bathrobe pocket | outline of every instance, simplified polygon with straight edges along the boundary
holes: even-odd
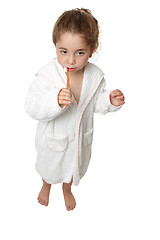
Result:
[[[66,136],[56,136],[50,133],[47,133],[44,138],[43,145],[39,150],[38,153],[38,157],[36,163],[36,168],[39,173],[44,180],[49,183],[60,181],[64,178],[61,174],[63,174],[63,169],[62,167],[65,162],[65,157],[67,150],[68,137]]]
[[[93,138],[93,128],[88,132],[84,133],[83,142],[83,146],[85,147],[89,146],[92,142]]]
[[[91,150],[93,138],[93,127],[91,130],[87,132],[82,135],[82,149],[81,153],[80,166],[80,177],[82,177],[85,173],[86,172],[90,161],[91,155]]]
[[[49,149],[50,150],[54,152],[64,152],[66,150],[67,144],[67,135],[66,137],[62,137],[50,135],[47,135],[46,138],[46,142]]]

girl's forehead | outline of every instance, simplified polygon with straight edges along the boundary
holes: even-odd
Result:
[[[83,34],[77,33],[66,32],[61,34],[59,40],[57,42],[58,47],[66,47],[67,49],[67,45],[69,47],[80,49],[83,48],[87,48],[87,43]]]

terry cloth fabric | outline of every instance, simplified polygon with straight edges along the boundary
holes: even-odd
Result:
[[[35,80],[30,85],[25,101],[25,110],[30,116],[38,121],[35,140],[35,145],[37,152],[36,169],[40,175],[47,183],[52,184],[60,183],[64,182],[69,183],[73,176],[73,183],[76,187],[87,170],[90,161],[94,128],[93,121],[94,113],[106,114],[108,112],[114,112],[121,108],[121,106],[116,107],[111,104],[109,96],[112,90],[106,90],[105,88],[106,82],[102,70],[95,65],[88,62],[85,67],[81,93],[78,105],[73,95],[74,102],[61,108],[58,103],[58,94],[61,89],[66,87],[67,78],[62,66],[58,62],[56,58],[53,61],[43,67],[37,72]]]

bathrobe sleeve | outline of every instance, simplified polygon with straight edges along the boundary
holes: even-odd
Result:
[[[29,88],[27,98],[26,96],[24,107],[25,107],[25,111],[33,118],[40,121],[49,121],[54,119],[64,112],[69,107],[66,107],[66,105],[62,108],[59,106],[58,101],[58,94],[61,89],[62,88],[55,88],[48,83],[46,79],[41,76],[37,76],[36,78],[31,84]]]
[[[122,105],[118,106],[115,106],[111,104],[110,99],[110,94],[113,90],[114,89],[110,90],[107,90],[105,89],[106,83],[105,79],[103,79],[97,91],[95,96],[94,107],[94,112],[97,113],[103,114],[103,115],[107,113],[108,112],[114,112],[118,110],[122,107]]]

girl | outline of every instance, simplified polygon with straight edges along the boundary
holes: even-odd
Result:
[[[93,123],[93,117],[94,113],[104,114],[118,110],[124,103],[124,98],[123,93],[119,90],[109,91],[105,90],[105,82],[103,72],[95,65],[88,62],[89,59],[96,50],[98,46],[99,29],[97,20],[93,16],[89,10],[83,9],[76,9],[64,12],[58,19],[53,30],[53,42],[56,48],[56,53],[57,57],[51,62],[40,69],[36,75],[36,79],[30,85],[25,102],[25,110],[30,116],[38,121],[35,142],[37,153],[36,169],[42,178],[43,182],[42,188],[38,196],[38,202],[43,205],[47,206],[49,202],[49,196],[51,184],[62,183],[62,187],[64,196],[65,204],[67,210],[72,210],[76,207],[76,202],[71,190],[72,183],[77,186],[87,170],[91,156],[91,148],[94,128]],[[66,74],[63,67],[67,67],[69,71],[69,89],[66,88]]]

